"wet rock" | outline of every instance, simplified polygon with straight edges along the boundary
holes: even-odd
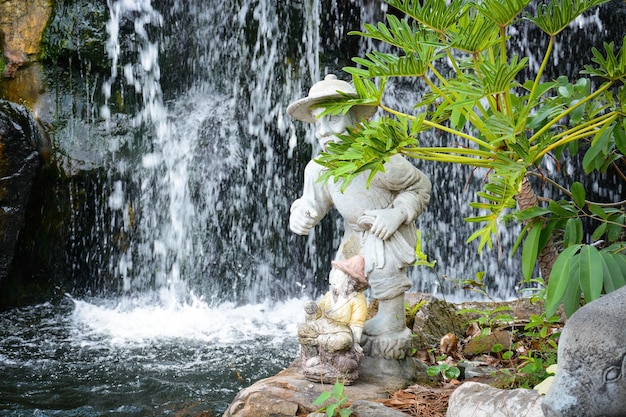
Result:
[[[2,76],[10,78],[14,76],[18,68],[28,62],[34,60],[39,52],[40,43],[42,35],[52,11],[52,0],[5,0],[0,3],[0,44],[7,64]]]
[[[45,52],[45,58],[54,62],[65,61],[76,63],[83,62],[93,71],[101,71],[105,73],[110,73],[110,64],[106,50],[108,35],[105,28],[110,14],[106,1],[76,0],[69,2],[55,2],[53,16],[45,30],[42,41],[42,48]],[[120,38],[124,39],[130,37],[134,30],[132,22],[125,20],[121,23],[120,32]]]
[[[40,164],[40,159],[37,145],[39,133],[34,121],[24,107],[7,101],[0,101],[0,237],[0,283],[6,278],[14,256],[16,243],[20,232],[25,222],[26,207],[30,197],[32,186]]]
[[[446,417],[509,417],[513,416],[536,417],[544,417],[541,407],[543,397],[533,390],[523,389],[506,390],[494,388],[485,384],[473,382],[466,382],[456,389],[450,397]]]

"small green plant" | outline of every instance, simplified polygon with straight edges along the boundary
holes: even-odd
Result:
[[[509,306],[503,305],[492,309],[488,308],[483,310],[473,308],[469,308],[458,310],[458,314],[464,315],[467,314],[478,316],[471,321],[477,324],[481,331],[481,335],[485,336],[489,334],[492,327],[493,327],[504,322],[512,322],[514,319],[510,313],[513,309]]]
[[[455,366],[451,366],[445,363],[441,363],[436,365],[433,365],[427,368],[427,375],[431,377],[435,377],[440,375],[446,380],[458,379],[461,373],[459,368]]]
[[[497,343],[492,346],[491,351],[497,356],[500,361],[507,360],[511,360],[514,354],[513,350],[507,349],[506,351],[504,347],[501,343]]]
[[[540,315],[531,315],[528,324],[525,325],[524,330],[524,336],[535,338],[545,339],[549,338],[551,345],[552,343],[556,347],[554,340],[561,332],[557,332],[551,333],[555,326],[559,324],[561,319],[558,315],[553,315],[547,318],[545,312]]]
[[[347,401],[347,398],[344,393],[344,384],[338,381],[334,385],[332,391],[326,391],[321,393],[313,403],[313,404],[318,406],[325,405],[317,411],[321,412],[325,412],[328,417],[333,417],[337,416],[342,417],[347,417],[352,414],[352,410],[344,407]],[[331,403],[325,404],[330,401]]]
[[[523,388],[532,388],[549,376],[547,369],[549,366],[556,364],[556,349],[552,349],[552,346],[544,346],[541,351],[531,351],[525,356],[519,356],[523,360],[517,376],[519,386]]]

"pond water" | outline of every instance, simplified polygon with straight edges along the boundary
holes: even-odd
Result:
[[[212,308],[199,299],[184,305],[167,305],[149,300],[129,299],[114,301],[106,299],[78,300],[68,297],[58,304],[46,303],[0,314],[0,416],[120,416],[221,415],[237,392],[257,380],[272,375],[288,366],[297,355],[296,327],[299,320],[303,320],[302,301],[295,299],[273,305],[260,304],[237,307],[228,303]]]

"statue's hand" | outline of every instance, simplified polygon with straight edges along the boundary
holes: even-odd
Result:
[[[406,220],[406,215],[402,210],[395,208],[386,209],[368,210],[364,212],[364,216],[369,216],[374,218],[370,228],[370,232],[380,239],[385,240],[392,236],[397,230]]]
[[[300,205],[294,208],[290,215],[290,227],[291,231],[297,234],[302,235],[308,235],[310,231],[315,225],[317,221],[318,214],[316,210],[312,208]]]
[[[308,301],[305,305],[304,309],[307,314],[313,315],[317,313],[318,308],[317,304],[313,301]]]

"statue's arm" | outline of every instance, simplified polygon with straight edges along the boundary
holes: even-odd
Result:
[[[367,302],[365,297],[363,293],[359,293],[352,304],[352,310],[349,325],[352,331],[353,335],[353,339],[355,344],[360,344],[364,325],[367,315]]]
[[[385,185],[389,189],[397,193],[392,203],[393,207],[402,211],[406,217],[405,223],[413,222],[424,210],[430,200],[432,185],[428,177],[404,158],[400,155],[393,156],[385,166],[386,170],[385,173],[380,179]]]
[[[332,206],[332,200],[323,183],[317,181],[321,171],[321,166],[314,161],[310,161],[305,168],[304,179],[303,192],[301,197],[293,202],[290,209],[290,227],[293,232],[302,235],[308,235],[309,231],[325,216]]]

